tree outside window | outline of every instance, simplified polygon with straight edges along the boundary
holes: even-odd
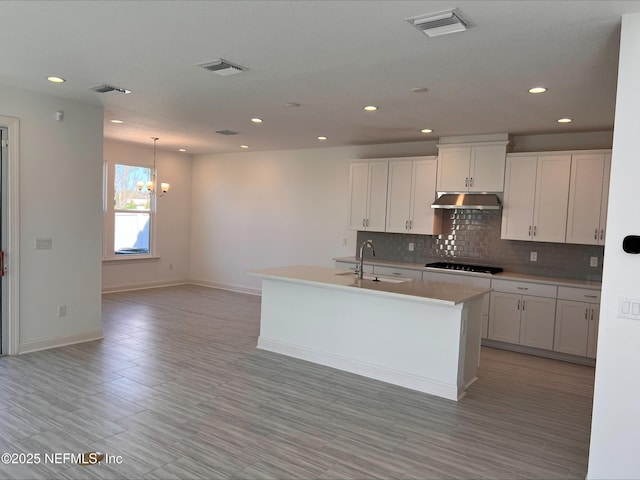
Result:
[[[152,212],[151,207],[151,196],[147,193],[140,192],[137,187],[138,182],[146,183],[152,176],[152,169],[148,167],[116,164],[115,169],[114,196],[114,212],[115,216],[114,233],[114,255],[151,254],[151,240],[150,236]]]

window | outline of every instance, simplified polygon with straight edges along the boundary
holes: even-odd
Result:
[[[106,192],[108,197],[113,194],[112,204],[108,199],[106,205],[107,224],[105,230],[105,258],[121,257],[129,255],[149,255],[153,253],[152,240],[154,213],[153,197],[147,193],[144,187],[142,193],[138,188],[138,184],[144,185],[152,179],[152,168],[141,166],[116,164],[111,167],[113,172],[112,176],[108,176]]]

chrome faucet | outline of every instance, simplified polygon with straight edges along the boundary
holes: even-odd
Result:
[[[372,241],[370,240],[366,240],[361,244],[359,254],[360,254],[360,258],[359,269],[356,273],[357,273],[359,279],[363,279],[363,272],[364,248],[368,246],[372,249],[372,256],[376,257],[375,256],[375,249]]]

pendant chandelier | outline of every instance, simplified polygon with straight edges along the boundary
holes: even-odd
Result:
[[[146,191],[143,193],[147,193],[151,195],[163,196],[169,191],[170,187],[170,183],[161,183],[160,186],[161,193],[157,193],[158,191],[157,187],[156,164],[156,144],[159,139],[158,137],[150,137],[154,141],[153,154],[153,165],[152,176],[151,180],[146,182],[147,183],[141,181],[137,182],[137,186],[138,190],[142,192],[144,187],[146,187]]]

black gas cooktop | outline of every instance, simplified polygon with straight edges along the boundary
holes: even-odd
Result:
[[[471,272],[480,273],[495,274],[503,272],[503,268],[497,267],[478,265],[457,263],[441,262],[436,262],[432,263],[427,263],[425,267],[436,268],[454,270]]]

